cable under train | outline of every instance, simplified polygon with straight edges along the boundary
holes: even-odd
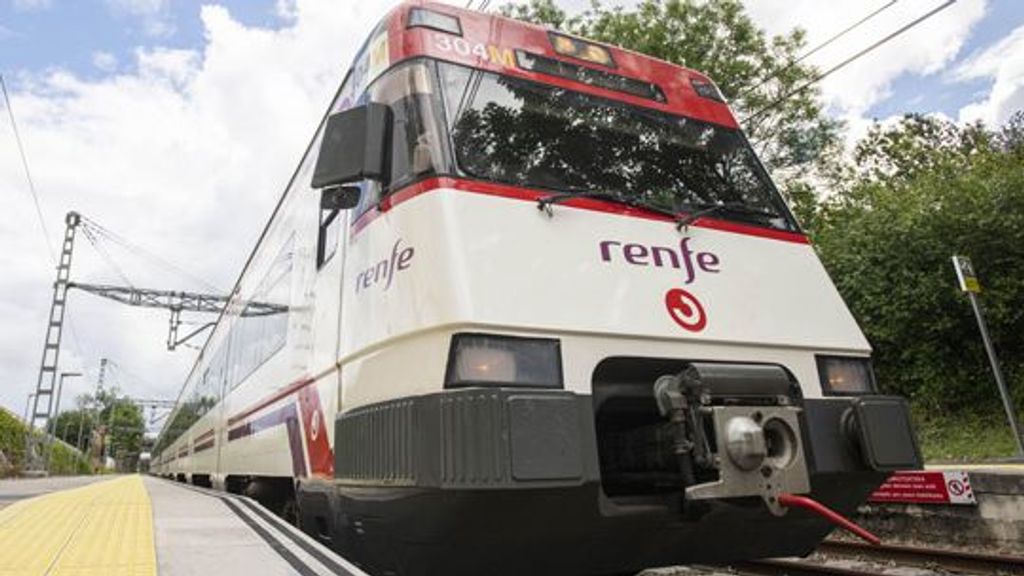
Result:
[[[841,513],[851,513],[892,470],[919,467],[921,459],[904,400],[879,394],[871,367],[869,345],[711,78],[651,57],[516,20],[415,0],[396,7],[375,28],[356,57],[255,247],[160,436],[151,469],[157,475],[252,495],[373,574],[607,574],[682,563],[714,563],[809,553],[833,528],[823,518],[785,505],[788,495],[805,495]]]

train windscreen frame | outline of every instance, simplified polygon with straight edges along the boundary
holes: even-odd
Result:
[[[471,178],[536,189],[606,193],[657,208],[685,214],[723,207],[714,217],[790,231],[799,230],[746,138],[739,130],[537,82],[439,61],[437,67],[447,115],[446,126],[457,173]]]

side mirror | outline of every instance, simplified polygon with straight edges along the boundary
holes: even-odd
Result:
[[[327,120],[312,181],[312,187],[319,189],[368,179],[382,181],[386,178],[386,162],[391,121],[391,110],[386,104],[369,103],[331,115]]]
[[[361,189],[356,186],[333,186],[322,189],[321,196],[320,206],[322,210],[347,210],[357,206],[361,195]]]

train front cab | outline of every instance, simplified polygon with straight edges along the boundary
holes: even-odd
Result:
[[[409,88],[398,91],[404,139],[391,136],[395,104],[382,97],[396,84],[378,80],[367,103],[337,113],[328,120],[313,177],[323,207],[339,209],[375,204],[356,219],[345,270],[364,290],[356,301],[354,283],[344,286],[341,342],[353,350],[342,369],[339,413],[334,418],[334,482],[304,481],[298,495],[302,526],[375,574],[603,574],[685,563],[712,563],[808,553],[833,527],[822,519],[779,504],[782,494],[805,494],[847,515],[894,469],[918,467],[920,458],[904,401],[875,394],[873,387],[829,393],[814,377],[828,379],[829,351],[847,350],[845,375],[866,377],[868,346],[807,242],[795,227],[762,222],[756,235],[707,230],[700,238],[652,212],[615,202],[563,217],[538,200],[574,186],[517,181],[518,164],[492,174],[469,174],[458,166],[459,155],[480,154],[478,141],[452,142],[461,113],[469,128],[498,103],[540,99],[532,112],[560,111],[516,133],[528,135],[587,111],[616,121],[593,131],[590,148],[629,154],[619,143],[640,133],[604,134],[621,125],[659,121],[669,144],[694,141],[705,158],[713,141],[747,165],[775,218],[792,220],[721,100],[695,101],[694,109],[713,110],[727,125],[651,113],[653,100],[633,109],[582,92],[570,82],[553,91],[513,69],[485,73],[440,61],[393,66]],[[681,261],[691,255],[690,241],[714,244],[703,260],[711,268],[699,290],[717,296],[722,323],[698,335],[685,334],[665,315],[662,295],[669,282],[678,287]],[[425,169],[387,197],[369,203],[355,183],[388,179],[387,143],[411,144],[406,156]],[[410,249],[404,275],[372,290],[378,276],[372,249],[397,251],[400,244]],[[640,246],[680,245],[675,268],[636,265]],[[703,79],[673,68],[665,76],[697,83],[675,91],[668,103],[711,97]],[[428,89],[435,70],[451,93],[448,125],[431,127],[445,89]],[[619,315],[592,287],[603,287],[606,294],[646,295]],[[433,39],[491,29],[488,20],[474,24],[460,12],[465,28],[430,29]],[[538,28],[527,45],[539,50],[555,37]],[[404,367],[401,378],[378,368],[384,356]],[[415,323],[416,303],[429,303],[429,322]],[[624,69],[594,76],[628,84]],[[561,60],[526,53],[526,64]],[[624,250],[620,262],[604,249],[613,243]],[[376,379],[368,377],[365,362],[378,362]],[[731,221],[723,230],[758,228]],[[488,365],[488,375],[473,374],[473,365]],[[562,161],[570,161],[575,147],[567,145]],[[622,63],[641,61],[638,55],[622,55]],[[507,37],[520,25],[505,22]],[[742,310],[757,310],[757,323]],[[560,175],[548,169],[539,180]],[[537,278],[563,278],[548,285]]]

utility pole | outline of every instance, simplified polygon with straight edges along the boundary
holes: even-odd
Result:
[[[54,420],[59,416],[60,402],[62,396],[63,382],[66,377],[79,377],[83,374],[79,372],[61,372],[59,380],[57,395],[53,413],[50,417],[50,425],[51,433],[55,433],[55,424]]]
[[[35,392],[30,392],[27,397],[26,405],[24,413],[23,421],[26,425],[26,429],[28,429],[28,423],[31,404],[32,400],[35,396]]]
[[[45,468],[48,474],[50,470],[50,459],[52,452],[52,445],[57,434],[56,421],[59,415],[61,395],[62,397],[63,384],[65,377],[79,377],[83,375],[79,372],[61,372],[58,384],[58,389],[53,413],[48,417],[48,431],[45,455]]]
[[[34,431],[37,421],[41,421],[40,428],[45,436],[53,406],[53,399],[67,299],[67,292],[76,231],[82,219],[77,212],[69,212],[65,219],[65,234],[58,263],[42,356],[33,405],[27,424],[29,429],[26,444],[26,473],[46,474],[47,457],[39,451],[39,442]],[[40,406],[42,400],[45,406]]]
[[[96,396],[103,387],[108,358],[101,358],[100,363],[99,373],[96,386]],[[79,451],[84,453],[84,449],[81,444],[83,429],[84,416],[86,411],[84,406],[83,410],[80,414],[77,438],[76,443],[76,447],[78,447]],[[89,410],[90,416],[93,403],[97,401],[95,397],[89,401]]]
[[[953,255],[953,262],[961,290],[967,294],[973,309],[992,370],[1016,444],[1019,456],[1024,458],[1024,439],[1022,439],[1020,428],[1012,398],[1008,392],[994,347],[991,341],[980,304],[977,297],[981,290],[981,286],[971,263],[967,257]]]

